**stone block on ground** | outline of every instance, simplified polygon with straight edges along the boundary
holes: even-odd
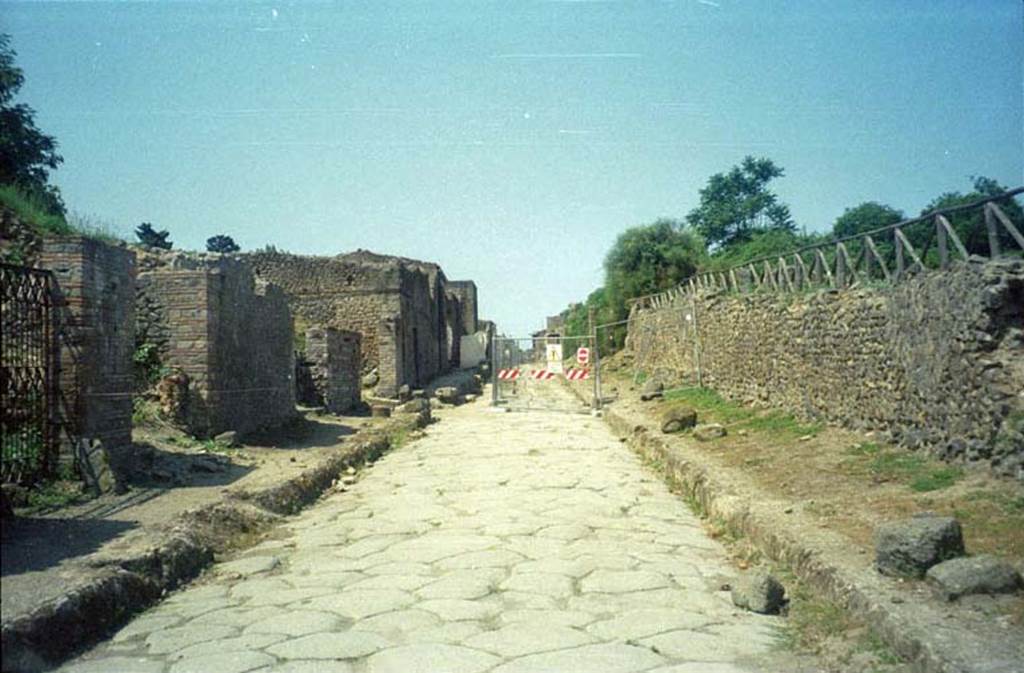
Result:
[[[653,380],[649,380],[645,382],[641,391],[640,399],[643,401],[648,401],[663,397],[664,385],[659,381]]]
[[[770,574],[764,571],[753,571],[741,577],[731,591],[731,596],[734,604],[739,607],[762,614],[777,614],[785,602],[785,590],[782,584]]]
[[[928,569],[925,577],[946,600],[952,601],[964,596],[975,594],[993,594],[1012,593],[1021,589],[1024,584],[1020,574],[1011,564],[989,555],[954,558],[937,564]]]
[[[463,397],[465,403],[471,403],[477,400],[479,396],[476,394],[468,394]]]
[[[225,431],[215,436],[214,441],[221,445],[229,447],[237,447],[239,444],[238,433],[235,431]]]
[[[365,388],[373,388],[379,383],[380,379],[379,374],[377,369],[374,369],[371,371],[362,378],[362,386]]]
[[[412,399],[426,399],[426,391],[422,389],[414,389],[412,392]]]
[[[694,427],[697,422],[697,414],[694,409],[687,407],[673,407],[663,412],[661,419],[661,431],[664,433],[673,433]]]
[[[712,423],[708,424],[697,425],[694,429],[693,434],[695,438],[701,441],[708,441],[726,436],[727,432],[725,428],[719,424]]]
[[[372,417],[379,418],[387,418],[391,416],[391,407],[387,405],[371,405],[371,413]]]
[[[876,530],[876,567],[882,573],[888,575],[921,578],[929,568],[943,561],[961,556],[965,553],[962,533],[959,523],[953,517],[933,516],[919,516],[904,520],[883,524]]]
[[[444,387],[440,387],[435,390],[435,398],[445,404],[455,405],[461,403],[461,397],[458,388],[453,386],[446,386]]]
[[[426,399],[415,398],[395,408],[395,412],[410,414],[421,413],[425,411],[429,414],[430,404]]]
[[[412,392],[411,388],[408,384],[404,384],[398,388],[398,399],[402,402],[406,402],[412,398]]]

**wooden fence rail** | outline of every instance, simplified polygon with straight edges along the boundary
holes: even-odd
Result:
[[[736,292],[770,291],[793,292],[817,288],[839,289],[876,282],[897,283],[912,275],[933,269],[948,269],[955,258],[966,261],[973,256],[950,218],[965,214],[982,215],[988,257],[993,259],[1011,254],[1003,246],[1007,243],[1016,256],[1024,254],[1024,236],[999,204],[1024,193],[1024,186],[1001,194],[958,206],[933,211],[918,217],[861,233],[803,247],[784,254],[762,257],[723,270],[700,272],[672,289],[632,299],[629,304],[645,308],[659,308],[684,293],[702,289],[715,289]],[[922,250],[918,250],[907,233],[912,230]],[[967,223],[969,236],[977,225],[973,220]],[[929,254],[932,241],[936,244],[934,254]]]

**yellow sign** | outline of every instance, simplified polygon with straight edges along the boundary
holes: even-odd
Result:
[[[563,373],[563,352],[561,343],[550,343],[546,345],[546,368],[548,372],[559,373]]]

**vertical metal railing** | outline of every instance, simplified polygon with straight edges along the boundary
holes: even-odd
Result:
[[[28,483],[53,473],[57,460],[58,434],[56,409],[58,377],[53,275],[47,271],[0,263],[0,444],[2,451],[0,474],[1,481]]]

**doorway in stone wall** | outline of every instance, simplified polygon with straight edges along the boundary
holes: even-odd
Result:
[[[421,362],[420,345],[418,335],[418,328],[414,327],[412,331],[413,345],[414,384],[417,386],[424,384],[420,377],[421,367]]]

